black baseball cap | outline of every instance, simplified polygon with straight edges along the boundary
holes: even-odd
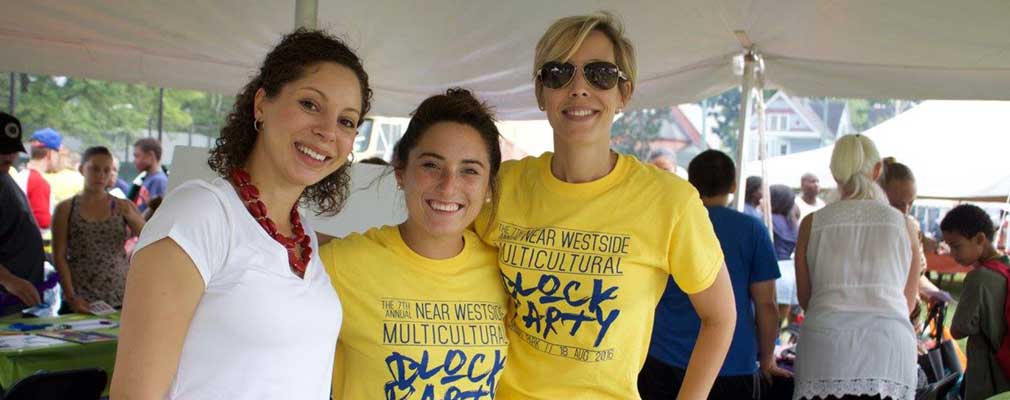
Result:
[[[20,121],[13,116],[4,112],[0,112],[0,154],[7,154],[21,152],[27,152],[22,142],[22,127]]]

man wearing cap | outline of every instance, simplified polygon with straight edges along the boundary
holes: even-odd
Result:
[[[16,313],[27,306],[32,306],[42,303],[38,288],[41,284],[43,276],[44,251],[41,236],[26,197],[9,173],[20,152],[26,152],[21,140],[21,126],[19,121],[11,115],[0,112],[0,181],[0,316]]]
[[[56,131],[51,128],[44,128],[32,134],[31,141],[33,147],[41,146],[53,152],[44,175],[52,190],[54,204],[58,204],[63,201],[71,198],[82,190],[84,185],[83,175],[77,170],[76,166],[67,164],[69,152],[62,144],[62,136]]]
[[[50,227],[52,210],[55,204],[50,185],[43,175],[54,170],[58,160],[58,152],[62,139],[58,133],[50,128],[46,128],[33,134],[30,141],[30,159],[25,170],[21,172],[20,180],[26,184],[22,187],[26,194],[35,219],[44,236]]]

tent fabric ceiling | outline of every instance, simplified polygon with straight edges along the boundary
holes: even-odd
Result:
[[[850,0],[649,0],[624,2],[560,0],[473,1],[437,0],[403,2],[394,0],[324,1],[319,2],[319,26],[346,38],[363,58],[375,89],[374,111],[386,115],[406,115],[425,97],[451,86],[468,86],[496,106],[503,119],[541,119],[532,91],[532,62],[534,43],[554,19],[606,8],[618,14],[637,49],[640,80],[631,107],[656,107],[698,100],[740,84],[732,69],[732,58],[743,51],[733,32],[743,29],[765,59],[768,83],[799,95],[849,97],[976,99],[1010,99],[1010,3],[1002,0],[951,1],[947,0]],[[228,93],[238,92],[271,46],[294,25],[294,2],[229,0],[164,2],[149,0],[108,0],[89,2],[37,0],[28,2],[6,2],[0,15],[0,70],[77,76]]]

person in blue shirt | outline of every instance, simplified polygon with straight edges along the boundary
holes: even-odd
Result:
[[[725,153],[709,149],[695,157],[688,166],[689,180],[697,189],[706,207],[726,260],[735,296],[738,316],[734,335],[729,352],[708,399],[759,399],[758,371],[768,381],[777,376],[789,377],[789,372],[778,368],[773,355],[775,342],[779,334],[778,315],[775,294],[775,281],[780,275],[769,232],[758,219],[727,207],[731,193],[735,192],[735,164]],[[639,376],[638,386],[642,399],[674,399],[678,392],[700,328],[700,320],[686,294],[670,279],[657,309],[648,358]]]
[[[153,138],[141,138],[134,143],[133,158],[134,165],[141,174],[138,178],[140,182],[135,181],[136,190],[131,190],[129,197],[137,206],[141,214],[146,211],[151,200],[165,195],[167,190],[168,178],[161,166],[162,147],[159,141]]]

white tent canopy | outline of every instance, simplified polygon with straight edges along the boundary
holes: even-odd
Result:
[[[1010,193],[1010,171],[1007,154],[1010,149],[1010,102],[996,101],[927,101],[863,133],[874,141],[883,157],[892,156],[910,168],[916,177],[919,197],[1003,201]],[[828,167],[834,145],[820,149],[772,158],[767,161],[767,179],[770,184],[784,184],[798,188],[802,174],[809,172],[819,176],[822,187],[834,187],[835,183]],[[761,175],[760,161],[747,163],[743,173],[748,175]]]
[[[632,106],[664,106],[701,99],[740,84],[731,62],[743,49],[734,31],[744,31],[765,59],[769,86],[788,88],[797,95],[852,97],[972,99],[1010,99],[1010,2],[999,0],[948,1],[894,0],[811,1],[803,0],[664,0],[627,2],[559,0],[475,1],[435,0],[408,2],[394,0],[324,1],[319,2],[318,25],[345,37],[364,59],[375,89],[374,111],[381,115],[405,115],[427,96],[451,86],[468,86],[496,105],[502,119],[543,119],[535,104],[531,83],[533,47],[545,28],[558,17],[609,8],[621,17],[638,51],[639,84]],[[277,39],[293,27],[295,2],[229,0],[168,2],[149,0],[110,0],[90,2],[37,0],[5,3],[0,18],[0,70],[78,76],[229,93],[236,93]]]

